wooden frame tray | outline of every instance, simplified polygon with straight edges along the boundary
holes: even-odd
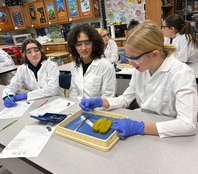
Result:
[[[75,130],[80,124],[83,121],[80,116],[85,116],[89,119],[88,120],[94,123],[96,120],[102,117],[107,117],[107,119],[116,119],[129,118],[126,116],[122,115],[103,111],[99,110],[96,110],[93,112],[88,113],[81,110],[80,110],[75,113],[67,118],[57,125],[56,130],[56,134],[57,134],[64,137],[81,143],[92,147],[103,151],[108,151],[119,141],[119,137],[117,136],[117,132],[110,129],[108,133],[107,134],[103,134],[97,133],[92,130],[92,127],[85,122],[76,132]]]

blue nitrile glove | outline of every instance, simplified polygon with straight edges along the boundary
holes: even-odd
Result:
[[[117,64],[113,62],[112,63],[114,67],[116,72],[118,72],[122,70],[118,68],[117,69]]]
[[[139,134],[144,135],[144,122],[140,122],[129,119],[122,119],[120,120],[115,120],[113,123],[112,127],[110,127],[114,130],[117,130],[119,132],[118,135],[120,137],[132,136],[136,134]]]
[[[83,110],[87,112],[91,112],[89,111],[93,110],[98,107],[102,107],[103,103],[102,104],[102,99],[100,98],[92,98],[88,99],[85,99],[81,101],[79,105],[82,109]]]
[[[21,94],[15,95],[14,98],[15,101],[18,101],[27,99],[27,93],[23,93]]]
[[[10,96],[10,99],[7,97],[4,99],[4,105],[6,108],[10,108],[14,106],[18,105],[15,103],[14,97],[12,97]],[[12,99],[10,100],[10,99]],[[12,101],[11,100],[12,100]]]
[[[127,61],[126,57],[124,56],[123,55],[121,62],[122,63],[126,63]]]

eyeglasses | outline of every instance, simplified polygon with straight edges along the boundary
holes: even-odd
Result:
[[[82,49],[83,47],[84,44],[84,47],[89,48],[93,47],[92,46],[92,41],[88,40],[83,40],[85,41],[78,41],[75,46],[76,49]]]
[[[24,52],[26,55],[30,55],[34,52],[36,54],[40,53],[41,49],[38,47],[33,47],[31,48],[30,48],[24,51]]]
[[[110,34],[108,33],[101,36],[103,38],[107,37],[110,37]]]
[[[137,56],[135,56],[131,57],[126,54],[126,51],[124,55],[127,60],[135,63],[138,64],[142,63],[144,61],[144,57],[141,57],[144,55],[152,52],[154,51],[149,51],[145,52]]]
[[[164,29],[168,27],[169,26],[163,26],[162,24],[161,29]]]

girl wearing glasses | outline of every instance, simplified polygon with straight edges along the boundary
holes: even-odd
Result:
[[[117,45],[115,41],[111,39],[110,38],[109,32],[105,29],[104,28],[100,28],[99,30],[98,28],[98,32],[101,36],[103,40],[105,45],[105,49],[104,53],[106,58],[111,62],[115,62],[115,64],[118,60],[118,49]]]
[[[97,30],[88,24],[81,24],[73,27],[69,33],[68,38],[68,51],[72,56],[74,60],[72,63],[71,71],[72,79],[71,77],[70,98],[81,100],[85,98],[98,97],[114,97],[116,93],[116,79],[115,72],[114,68],[110,62],[103,56],[104,52],[104,45],[103,41],[101,37],[98,33]]]
[[[163,32],[165,39],[165,43],[168,43],[174,45],[177,49],[177,50],[174,54],[174,56],[182,62],[189,64],[195,63],[198,62],[198,43],[195,36],[195,32],[193,32],[190,22],[186,20],[183,20],[183,17],[177,14],[175,14],[166,18],[164,22],[163,20],[162,31]]]
[[[81,101],[80,106],[84,111],[90,111],[98,107],[103,107],[113,109],[122,107],[125,108],[136,98],[142,112],[149,112],[158,114],[160,116],[166,116],[174,118],[174,119],[167,121],[154,123],[150,123],[142,121],[141,122],[130,119],[123,119],[114,121],[111,128],[118,131],[118,136],[123,137],[128,136],[132,136],[136,134],[145,135],[155,135],[161,137],[181,136],[194,135],[196,130],[198,103],[194,71],[190,67],[176,59],[172,54],[176,49],[171,45],[164,45],[164,39],[163,34],[158,26],[151,21],[147,20],[132,30],[126,41],[125,47],[126,55],[130,63],[135,69],[132,74],[132,77],[129,86],[121,96],[113,98],[92,98]]]
[[[24,64],[18,67],[17,71],[15,75],[11,80],[10,85],[7,86],[4,90],[2,96],[4,100],[4,103],[5,107],[12,107],[16,105],[16,101],[28,99],[26,100],[33,100],[41,98],[46,97],[57,95],[59,95],[64,96],[64,95],[59,87],[59,70],[56,64],[47,58],[42,50],[42,46],[41,45],[37,40],[30,38],[29,38],[25,40],[24,41],[22,45],[21,50],[24,56]],[[30,92],[19,94],[18,94],[21,90],[24,86]]]

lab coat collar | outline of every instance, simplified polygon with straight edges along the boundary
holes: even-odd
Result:
[[[166,72],[170,70],[173,64],[176,60],[174,56],[172,55],[166,58],[165,59],[161,65],[156,71],[153,75],[152,78],[157,74],[160,72]],[[148,71],[149,73],[149,70]]]
[[[95,59],[93,60],[91,65],[96,66],[98,66],[100,62],[100,60],[99,59]]]

